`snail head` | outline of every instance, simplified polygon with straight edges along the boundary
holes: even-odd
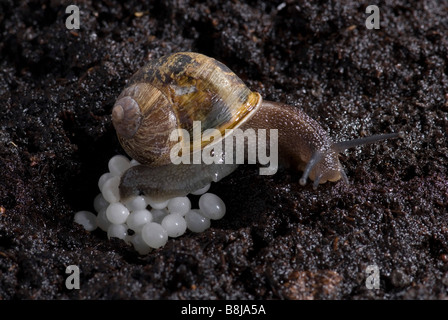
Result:
[[[313,181],[313,187],[315,190],[320,183],[324,183],[327,181],[336,181],[342,178],[345,183],[348,184],[348,179],[341,164],[339,163],[338,154],[350,148],[362,145],[368,144],[387,139],[402,137],[402,133],[391,133],[389,134],[372,135],[368,137],[334,143],[327,149],[315,151],[306,165],[302,176],[299,181],[302,186],[306,184],[307,177],[310,177]]]

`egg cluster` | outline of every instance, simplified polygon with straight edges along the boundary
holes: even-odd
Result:
[[[130,160],[122,155],[116,155],[110,159],[108,164],[109,172],[103,174],[98,181],[98,186],[101,192],[95,197],[93,204],[96,214],[89,211],[80,211],[75,214],[74,221],[89,231],[93,231],[98,227],[107,233],[108,238],[119,238],[133,245],[140,254],[145,254],[154,249],[164,246],[170,237],[178,237],[185,233],[187,229],[193,232],[202,232],[210,227],[210,220],[221,219],[225,214],[225,204],[217,195],[207,192],[210,185],[191,193],[193,195],[200,195],[198,209],[193,209],[189,197],[177,197],[161,202],[157,201],[146,196],[135,196],[125,201],[121,201],[118,189],[121,175],[130,167],[139,163],[134,160]]]

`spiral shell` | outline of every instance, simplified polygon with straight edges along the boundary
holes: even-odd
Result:
[[[170,163],[170,150],[178,141],[170,141],[170,133],[176,129],[185,129],[192,138],[189,142],[191,152],[195,143],[193,137],[194,121],[201,121],[201,135],[206,130],[211,128],[218,129],[224,138],[225,130],[239,127],[251,117],[261,104],[262,99],[260,95],[248,89],[241,79],[232,72],[228,67],[214,59],[201,54],[189,52],[180,52],[153,60],[133,75],[126,87],[118,98],[112,112],[112,118],[120,143],[128,154],[141,163],[150,166],[158,166]],[[210,141],[203,136],[200,144],[203,149]]]

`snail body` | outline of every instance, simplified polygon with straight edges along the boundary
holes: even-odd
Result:
[[[153,60],[134,74],[114,105],[112,113],[112,120],[119,140],[125,151],[141,164],[128,169],[124,174],[120,183],[120,193],[122,198],[141,193],[159,199],[185,195],[206,185],[212,181],[218,181],[236,169],[236,164],[217,163],[209,164],[173,164],[170,158],[170,151],[177,142],[169,139],[173,130],[182,129],[189,133],[194,131],[196,123],[200,120],[202,133],[207,134],[208,129],[218,129],[224,139],[230,129],[278,129],[278,157],[293,168],[304,171],[299,183],[304,186],[308,177],[314,181],[314,188],[320,183],[342,179],[348,181],[338,158],[339,153],[347,148],[399,136],[394,133],[374,136],[344,142],[334,143],[319,123],[297,108],[284,104],[262,100],[260,93],[252,92],[228,67],[214,59],[201,54],[190,52],[180,52]],[[199,152],[212,142],[206,138],[200,141],[184,140],[192,154]],[[225,149],[218,157],[225,158]]]

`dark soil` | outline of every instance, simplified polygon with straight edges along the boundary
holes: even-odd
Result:
[[[365,28],[367,2],[255,1],[126,1],[79,1],[81,29],[69,31],[65,26],[67,4],[56,1],[3,1],[0,5],[0,299],[416,299],[447,299],[448,295],[448,6],[446,1],[380,1],[380,30]],[[91,210],[99,176],[106,171],[108,158],[122,152],[110,120],[111,107],[130,76],[152,58],[184,50],[201,52],[224,62],[254,90],[269,100],[285,102],[304,109],[337,141],[379,133],[404,131],[405,138],[356,148],[340,156],[351,183],[338,182],[321,185],[317,190],[297,184],[301,173],[283,169],[273,176],[259,176],[256,166],[243,166],[210,189],[224,199],[228,208],[227,215],[202,234],[189,233],[177,239],[170,239],[166,246],[143,257],[121,241],[109,241],[103,231],[88,232],[72,221],[75,211]],[[74,264],[81,269],[81,290],[67,290],[65,267]],[[377,265],[380,277],[380,289],[366,288],[366,266]]]

